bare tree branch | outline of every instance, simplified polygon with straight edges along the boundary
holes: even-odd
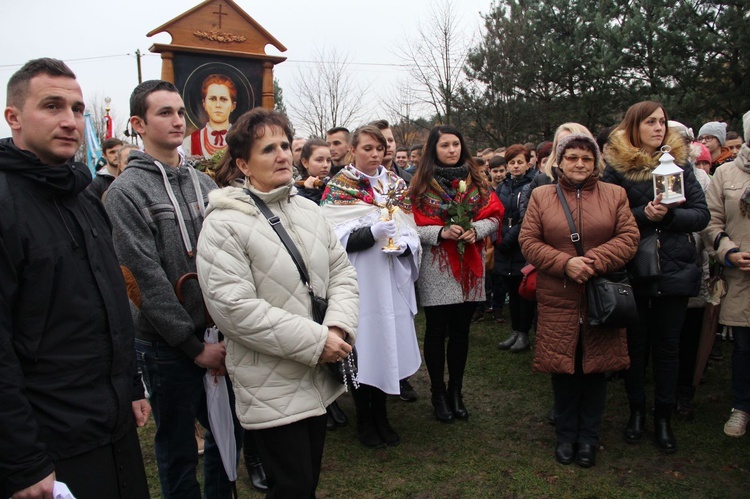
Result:
[[[297,78],[293,85],[298,101],[288,103],[293,119],[301,125],[305,132],[311,136],[324,138],[328,129],[338,126],[350,126],[362,118],[366,104],[367,88],[363,88],[355,83],[354,76],[349,67],[350,58],[333,47],[316,52],[313,67],[298,70]]]

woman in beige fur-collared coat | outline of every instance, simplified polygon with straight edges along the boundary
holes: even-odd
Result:
[[[242,116],[228,132],[228,168],[238,168],[247,178],[245,188],[227,187],[212,193],[198,246],[197,271],[208,311],[226,338],[227,344],[226,364],[236,397],[237,416],[244,428],[253,430],[267,477],[270,497],[314,497],[319,477],[326,432],[326,407],[344,391],[344,386],[333,379],[324,365],[348,356],[356,334],[359,304],[355,271],[337,237],[316,204],[298,195],[292,181],[291,131],[285,116],[257,107]],[[321,325],[313,320],[310,295],[292,259],[267,219],[260,211],[253,195],[265,203],[288,233],[304,261],[315,295],[328,299],[328,307]]]

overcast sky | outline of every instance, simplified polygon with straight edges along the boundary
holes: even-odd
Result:
[[[5,104],[7,79],[24,63],[30,59],[47,56],[65,60],[77,75],[87,104],[110,97],[116,123],[124,123],[129,113],[128,98],[137,81],[135,52],[138,48],[145,55],[142,59],[143,79],[160,78],[161,59],[158,54],[152,54],[147,50],[153,43],[170,43],[170,36],[165,32],[149,39],[145,34],[198,4],[200,0],[130,0],[126,1],[98,0],[0,0],[0,81],[0,98]],[[437,0],[381,0],[376,2],[357,0],[236,0],[237,4],[289,49],[281,54],[270,48],[269,53],[287,57],[287,61],[276,66],[274,73],[279,80],[287,107],[295,98],[293,87],[301,69],[309,68],[315,52],[335,45],[357,65],[352,67],[363,83],[371,82],[370,117],[381,114],[378,95],[385,95],[409,74],[393,48],[408,41],[414,29]],[[460,10],[464,28],[468,35],[476,35],[482,23],[480,14],[490,10],[491,0],[454,0]],[[10,136],[10,131],[3,118],[0,122],[0,137]]]

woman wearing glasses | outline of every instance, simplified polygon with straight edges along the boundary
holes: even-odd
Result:
[[[556,460],[562,464],[576,463],[582,467],[594,466],[606,396],[605,372],[626,369],[629,363],[625,329],[593,327],[586,320],[585,284],[591,277],[609,273],[622,268],[635,253],[638,241],[638,230],[629,207],[625,191],[619,187],[599,182],[600,154],[594,139],[584,134],[570,134],[559,141],[555,156],[559,185],[575,221],[584,255],[580,257],[571,238],[571,229],[559,198],[557,185],[540,186],[533,192],[519,237],[521,248],[528,261],[538,268],[537,285],[538,315],[537,337],[533,367],[536,372],[551,373],[555,408]]]
[[[704,229],[710,220],[705,197],[692,169],[687,167],[688,147],[679,134],[669,129],[667,113],[661,103],[645,100],[630,107],[621,123],[610,136],[609,145],[604,155],[607,166],[602,180],[625,187],[632,212],[640,230],[641,239],[658,234],[660,275],[648,279],[632,280],[638,307],[639,323],[628,328],[628,349],[631,362],[625,381],[630,407],[630,417],[622,435],[627,443],[638,443],[644,432],[646,410],[645,379],[646,355],[653,353],[653,374],[655,386],[654,439],[660,450],[670,454],[678,449],[671,425],[671,412],[675,404],[678,375],[679,340],[690,296],[696,296],[700,290],[701,270],[692,233]],[[654,197],[652,172],[657,167],[665,145],[671,148],[670,153],[683,169],[685,203],[666,205],[661,203],[661,196]]]

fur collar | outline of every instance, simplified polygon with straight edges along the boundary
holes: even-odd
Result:
[[[621,174],[628,180],[636,182],[651,180],[651,173],[659,164],[660,152],[653,155],[647,154],[644,150],[635,148],[627,139],[623,130],[618,130],[611,135],[604,156],[606,163]],[[683,139],[676,133],[669,131],[664,144],[671,147],[670,153],[675,159],[675,163],[682,167],[687,163],[688,148]]]

